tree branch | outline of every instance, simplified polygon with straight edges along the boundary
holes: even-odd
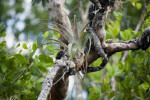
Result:
[[[58,71],[59,67],[59,66],[54,65],[51,70],[50,70],[46,76],[44,81],[42,85],[42,89],[39,95],[37,100],[46,100],[50,90],[52,88],[52,84],[54,77],[55,76],[57,71]]]
[[[42,85],[42,89],[39,95],[37,100],[46,100],[48,95],[48,100],[61,100],[65,99],[68,88],[69,80],[68,81],[69,74],[71,74],[70,72],[70,68],[74,69],[75,68],[75,64],[73,62],[69,61],[57,60],[52,68],[51,68],[46,76],[44,81]]]
[[[127,41],[118,42],[109,44],[108,43],[107,47],[103,48],[105,51],[107,55],[108,53],[108,58],[117,52],[129,50],[140,50],[138,49],[146,50],[150,45],[150,27],[149,27],[145,29],[142,34],[139,38]],[[104,59],[101,64],[100,66],[96,67],[87,67],[86,71],[85,69],[81,69],[83,73],[88,73],[98,71],[104,68],[107,63],[108,62],[104,60],[106,59]],[[100,57],[101,56],[96,56],[99,54],[97,53],[92,51],[92,53],[91,51],[88,57],[88,64],[90,64]]]
[[[144,30],[142,34],[139,38],[127,41],[125,41],[113,43],[108,44],[107,47],[103,48],[105,50],[106,54],[108,54],[112,55],[117,52],[129,50],[134,50],[132,51],[142,49],[142,50],[146,50],[150,45],[150,27],[149,27],[145,29]],[[88,63],[90,64],[98,58],[101,56],[95,56],[97,55],[96,51],[91,51],[88,58]]]

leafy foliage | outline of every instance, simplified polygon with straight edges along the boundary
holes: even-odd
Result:
[[[23,48],[28,50],[30,51],[28,55],[25,56],[20,53],[22,52],[20,52],[17,54],[10,54],[7,50],[6,45],[6,41],[2,41],[0,44],[0,84],[0,98],[3,99],[7,99],[11,98],[23,100],[29,99],[27,100],[32,100],[36,99],[41,89],[41,84],[44,80],[44,73],[48,72],[47,71],[47,67],[51,67],[53,64],[53,60],[51,57],[44,54],[36,55],[34,55],[38,47],[37,42],[33,43],[32,49],[30,50],[29,50],[30,48],[24,43],[22,46]],[[0,31],[0,36],[2,37],[6,36],[6,34]],[[17,46],[18,47],[20,46],[20,42]],[[2,27],[1,29],[3,29]],[[47,45],[46,47],[48,47]],[[50,48],[49,49],[50,51]]]

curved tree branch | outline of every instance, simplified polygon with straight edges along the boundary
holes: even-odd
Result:
[[[145,29],[142,34],[139,38],[127,41],[125,41],[113,43],[108,44],[107,47],[103,48],[105,50],[106,54],[111,54],[111,55],[117,52],[129,50],[134,50],[132,51],[142,49],[142,50],[146,50],[150,45],[150,27],[149,27]],[[90,64],[98,58],[101,56],[95,56],[97,55],[96,51],[91,51],[91,53],[89,55],[88,60],[89,64]]]
[[[109,57],[117,52],[129,50],[134,50],[132,51],[141,49],[143,50],[147,50],[145,49],[149,48],[150,44],[150,27],[149,27],[145,29],[142,34],[139,38],[127,41],[118,42],[109,44],[108,45],[107,47],[103,48],[105,50],[106,54],[110,55],[109,56]],[[107,64],[105,60],[103,60],[101,65],[98,67],[88,67],[87,69],[87,73],[92,72],[98,71],[105,67],[106,63]],[[100,57],[97,52],[93,52],[93,50],[89,55],[88,59],[88,63],[90,64]]]
[[[75,64],[72,62],[71,61],[57,60],[53,66],[49,71],[45,78],[45,79],[42,85],[42,89],[39,95],[37,100],[46,100],[48,96],[48,100],[61,100],[65,99],[68,88],[69,80],[68,81],[69,75],[70,74],[73,74],[71,73],[70,73],[70,69],[74,70],[73,69],[75,68]]]

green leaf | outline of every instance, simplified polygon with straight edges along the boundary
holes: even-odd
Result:
[[[137,9],[141,9],[142,5],[141,3],[136,3],[136,7]]]
[[[33,51],[37,49],[38,45],[37,47],[37,41],[34,42],[32,47]]]
[[[132,30],[132,29],[129,28],[125,30],[120,32],[120,35],[123,40],[128,40],[132,39],[134,34]]]
[[[106,68],[107,68],[108,71],[110,76],[113,76],[115,73],[112,66],[109,64],[108,64]]]
[[[113,11],[114,16],[120,21],[122,19],[123,15],[123,14],[119,12]]]
[[[33,87],[33,84],[29,81],[26,82],[26,86],[29,90],[30,89]]]
[[[114,76],[119,77],[124,76],[124,72],[123,72],[119,71],[121,72],[116,72],[114,75]]]
[[[147,10],[148,13],[150,10],[150,3],[147,7],[148,12]]]
[[[18,48],[20,46],[20,42],[17,46]]]
[[[133,87],[135,87],[137,84],[137,80],[134,78],[130,81],[130,85]]]
[[[141,31],[138,31],[136,35],[136,37],[140,37],[142,33]]]
[[[6,35],[6,33],[0,33],[0,37],[5,37]]]
[[[42,72],[47,72],[49,70],[45,67],[52,67],[53,63],[45,63],[43,66],[38,66]],[[45,66],[45,64],[46,64],[49,66]]]
[[[15,57],[19,62],[21,64],[27,64],[27,61],[25,57],[20,54],[16,54]]]
[[[26,94],[26,95],[31,93],[31,91],[29,89],[25,89],[21,91],[21,93]]]
[[[36,66],[31,66],[31,74],[36,76],[40,76],[41,74],[41,73],[40,69]]]
[[[43,36],[45,38],[47,38],[49,35],[49,31],[46,31]]]
[[[31,78],[31,73],[27,73],[29,74],[23,76],[24,79],[26,80],[30,80]]]
[[[42,54],[40,55],[39,56],[39,60],[42,62],[49,63],[53,63],[53,59],[50,57],[46,55]]]
[[[37,64],[39,60],[39,57],[36,55],[34,59],[34,64]]]
[[[114,39],[118,34],[119,32],[119,29],[116,27],[112,28],[112,33],[111,33]]]
[[[115,95],[113,98],[113,100],[123,100],[122,96],[121,95],[120,93],[119,95]]]
[[[10,76],[11,78],[10,77],[11,81],[16,81],[20,75],[20,73],[16,72],[15,72]]]
[[[147,90],[149,88],[149,84],[146,82],[138,86],[145,90]]]
[[[5,24],[0,30],[0,32],[4,30],[6,26]],[[0,28],[2,24],[1,22],[0,26]]]
[[[99,58],[95,61],[94,61],[93,65],[95,66],[99,66],[102,62],[102,58]]]
[[[89,89],[90,93],[90,99],[86,99],[89,100],[98,100],[98,99],[100,96],[100,92],[93,88],[91,88]],[[100,90],[100,89],[99,88],[99,90]]]
[[[6,65],[2,64],[1,64],[0,68],[1,68],[2,73],[5,73],[7,69]]]
[[[2,92],[5,91],[6,87],[1,84],[0,87],[0,89]]]
[[[38,79],[37,82],[38,83],[42,83],[43,82],[45,78],[42,77]]]
[[[6,41],[2,41],[4,42],[0,43],[0,48],[4,47],[6,45]]]
[[[58,48],[54,47],[55,46],[47,46],[46,48],[49,53],[51,54],[55,54],[59,51],[57,50],[53,50]]]
[[[72,59],[73,59],[77,51],[78,50],[77,45],[74,41],[72,44],[71,42],[68,46],[68,51],[69,55],[71,58]]]
[[[24,43],[23,46],[24,49],[28,49],[27,45]]]
[[[120,32],[120,35],[123,40],[128,40],[129,37],[127,33],[123,32]]]
[[[109,99],[113,97],[114,95],[115,97],[115,91],[113,90],[112,89],[109,95],[108,94],[109,98]],[[114,99],[113,98],[113,100],[114,100]]]
[[[35,53],[35,51],[31,52],[30,52],[28,57],[29,59],[32,58]]]
[[[78,44],[74,43],[72,45],[72,49],[71,54],[72,52],[72,58],[74,58],[76,53],[77,53],[78,50],[77,45]]]
[[[19,54],[21,54],[22,50],[21,51],[20,49]]]
[[[20,72],[26,70],[26,67],[24,66],[19,67],[17,68],[18,72]]]

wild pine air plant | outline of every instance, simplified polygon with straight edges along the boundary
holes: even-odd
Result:
[[[65,49],[65,54],[69,56],[69,60],[73,60],[71,61],[75,62],[77,69],[81,67],[84,63],[89,52],[91,45],[91,39],[89,35],[87,34],[85,30],[88,24],[86,25],[81,29],[77,27],[77,23],[76,16],[74,16],[74,26],[71,22],[71,29],[67,26],[66,25],[62,25],[56,22],[53,23],[55,28],[57,29],[55,30],[59,33],[67,40],[68,44],[67,47],[61,40],[60,44],[62,44],[62,45]],[[86,53],[85,54],[85,49],[88,49]],[[89,48],[85,48],[87,47],[87,44]]]

